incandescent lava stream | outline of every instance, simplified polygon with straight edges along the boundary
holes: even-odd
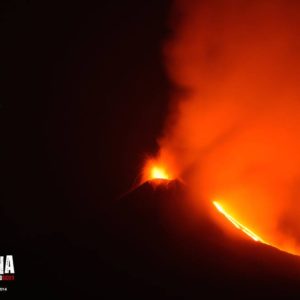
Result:
[[[145,291],[151,291],[149,298],[156,299],[192,299],[210,294],[210,298],[230,296],[240,299],[257,297],[257,295],[272,297],[286,297],[300,295],[300,257],[288,254],[261,242],[256,242],[241,231],[236,229],[233,234],[228,233],[220,223],[215,220],[223,216],[215,209],[208,213],[207,207],[200,205],[201,201],[194,201],[185,185],[177,180],[149,180],[116,202],[115,207],[111,215],[110,232],[112,236],[113,250],[108,255],[112,265],[126,273],[132,279],[127,288],[134,296],[145,298]]]

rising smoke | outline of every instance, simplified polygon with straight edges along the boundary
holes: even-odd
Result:
[[[165,61],[170,78],[174,86],[171,109],[164,132],[159,141],[160,149],[159,159],[167,161],[170,169],[189,183],[196,196],[204,201],[220,199],[245,223],[252,228],[266,240],[282,248],[295,252],[300,243],[300,53],[300,1],[282,0],[177,0],[171,17],[172,35],[164,47]]]

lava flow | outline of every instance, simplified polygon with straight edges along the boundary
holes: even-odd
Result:
[[[172,85],[170,108],[165,127],[158,141],[158,152],[154,163],[165,172],[147,172],[146,179],[161,177],[170,179],[179,178],[187,184],[191,193],[195,199],[213,199],[215,195],[221,195],[228,203],[228,207],[234,207],[234,217],[243,223],[248,225],[267,240],[270,244],[287,252],[300,254],[300,208],[299,204],[300,186],[300,87],[299,83],[300,57],[299,47],[300,21],[300,1],[286,0],[263,1],[176,0],[170,23],[172,32],[163,49],[166,69]],[[240,229],[249,232],[239,223]]]
[[[243,232],[255,241],[258,242],[264,243],[265,244],[269,244],[266,242],[260,237],[252,231],[245,226],[243,225],[239,222],[226,211],[219,202],[215,201],[213,201],[214,206],[216,207],[219,212],[223,215],[237,228]]]
[[[170,166],[166,160],[166,162],[161,159],[156,159],[152,158],[147,160],[143,169],[143,175],[142,182],[150,181],[153,185],[158,185],[167,183],[178,177],[173,173],[170,172]],[[253,240],[253,241],[262,243],[273,247],[285,252],[296,255],[299,255],[299,249],[290,245],[281,245],[277,243],[271,243],[267,242],[262,238],[244,225],[226,209],[224,207],[219,201],[212,201],[213,205],[218,211],[220,213],[238,229]]]
[[[245,226],[243,225],[238,221],[224,209],[224,207],[217,201],[213,201],[212,203],[221,214],[232,223],[235,227],[243,232],[252,239],[257,242],[260,242],[267,245],[271,246],[280,250],[287,253],[299,256],[299,252],[297,249],[291,248],[287,249],[285,246],[284,248],[273,244],[268,243],[259,236],[256,234],[251,230]]]

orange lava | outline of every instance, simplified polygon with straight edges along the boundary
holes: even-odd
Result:
[[[158,160],[152,159],[148,159],[145,164],[145,165],[143,169],[143,176],[142,180],[143,182],[151,180],[170,180],[174,179],[174,176],[172,176],[166,165]]]
[[[269,244],[266,242],[260,237],[248,228],[247,227],[243,225],[227,212],[219,202],[215,201],[213,201],[214,206],[216,207],[219,212],[223,215],[237,228],[243,232],[255,241],[258,242],[264,243],[265,244]]]
[[[295,255],[300,256],[300,253],[299,248],[286,245],[282,247],[282,246],[275,244],[271,244],[267,242],[251,230],[244,225],[239,222],[239,221],[226,211],[224,207],[217,201],[213,201],[212,203],[221,214],[235,226],[235,227],[243,232],[252,239],[257,242],[259,242],[270,246],[278,249],[281,251],[291,254]]]
[[[171,179],[169,175],[164,168],[156,166],[153,166],[151,170],[150,178],[153,179],[164,179],[169,180]]]

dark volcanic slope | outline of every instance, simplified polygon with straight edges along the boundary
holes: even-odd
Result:
[[[229,236],[206,214],[196,210],[188,196],[184,185],[177,181],[163,181],[159,183],[147,182],[118,201],[111,216],[114,248],[110,246],[107,255],[115,269],[123,274],[127,292],[129,296],[142,299],[172,298],[189,299],[193,298],[204,299],[218,298],[229,296],[239,299],[264,297],[268,299],[281,298],[289,299],[300,296],[300,259],[271,247],[243,238]]]

